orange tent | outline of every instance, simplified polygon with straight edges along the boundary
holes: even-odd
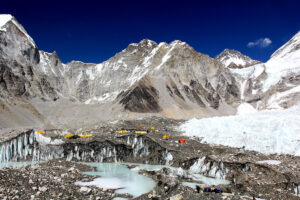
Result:
[[[185,143],[186,141],[186,139],[182,138],[177,141],[180,143]]]

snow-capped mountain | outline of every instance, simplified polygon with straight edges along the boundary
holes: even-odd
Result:
[[[15,18],[10,15],[1,15],[0,18],[1,23],[0,30],[0,57],[1,73],[0,71],[1,79],[1,98],[16,97],[33,97],[37,96],[42,97],[46,97],[52,99],[58,99],[58,92],[63,92],[64,82],[64,66],[60,61],[56,53],[47,53],[39,50],[33,40],[28,34],[21,24],[19,24]]]
[[[268,102],[275,98],[274,96],[289,91],[287,95],[291,98],[285,106],[274,100],[281,107],[288,107],[296,102],[294,96],[299,84],[297,63],[292,66],[288,63],[289,59],[299,60],[298,49],[299,38],[298,34],[277,53],[266,63],[254,64],[258,62],[233,50],[226,50],[214,59],[204,54],[196,52],[193,48],[184,42],[176,40],[169,44],[163,42],[158,44],[153,41],[146,39],[129,45],[122,51],[103,63],[97,64],[74,61],[63,65],[56,52],[50,53],[39,50],[32,39],[12,15],[0,15],[0,100],[3,110],[0,115],[0,122],[3,127],[18,118],[18,123],[23,125],[35,123],[58,124],[75,124],[79,126],[79,122],[121,118],[134,118],[153,115],[176,118],[207,117],[223,115],[232,115],[242,108],[257,110],[271,107]],[[283,74],[279,76],[278,71],[283,70]],[[237,67],[233,70],[232,63]],[[295,69],[292,74],[291,69]],[[8,120],[10,115],[12,120]]]
[[[238,89],[233,78],[227,70],[223,70],[222,66],[218,62],[206,55],[197,52],[191,47],[185,43],[180,41],[175,41],[170,44],[161,43],[155,47],[152,51],[143,61],[143,68],[145,71],[141,79],[135,82],[134,85],[120,94],[118,98],[124,107],[130,111],[139,112],[159,111],[165,113],[171,116],[175,116],[183,110],[191,115],[196,111],[201,111],[205,115],[206,110],[214,110],[218,109],[222,110],[223,106],[233,105],[239,98],[239,94]],[[158,105],[153,109],[149,109],[152,105]]]
[[[227,49],[225,49],[225,50],[215,57],[215,59],[216,59],[222,63],[224,67],[233,68],[242,68],[250,66],[256,64],[260,63],[260,61],[254,60],[249,57],[244,55],[240,52],[235,50]]]
[[[260,109],[287,108],[297,103],[300,96],[300,87],[299,89],[300,79],[300,31],[293,38],[276,51],[266,63],[262,63],[242,69],[230,69],[230,70],[240,82],[241,88],[241,96],[244,101],[252,103],[256,109],[262,110]]]

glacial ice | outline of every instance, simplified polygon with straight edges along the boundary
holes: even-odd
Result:
[[[189,170],[185,170],[180,167],[178,168],[165,165],[151,165],[135,163],[124,163],[122,164],[131,165],[136,165],[136,167],[131,169],[133,171],[139,171],[142,169],[148,171],[155,171],[160,170],[166,167],[169,171],[168,176],[172,177],[189,178],[195,181],[198,181],[204,184],[209,185],[214,185],[227,184],[231,183],[229,181],[224,179],[225,175],[219,175],[222,173],[216,173],[215,177],[206,177],[205,175],[199,174],[201,170],[196,170],[196,168],[200,166],[199,163],[203,163],[203,158],[199,158],[195,163]],[[183,185],[189,185],[190,186],[192,183],[194,187],[194,183],[187,182],[189,183]],[[219,169],[218,171],[225,171],[224,167],[222,170]],[[220,167],[223,167],[223,165],[224,164],[220,164]],[[200,183],[195,183],[198,184]]]
[[[100,147],[100,151],[95,152],[95,150],[91,148],[85,148],[85,146],[80,146],[80,144],[76,144],[70,148],[70,145],[66,150],[62,140],[54,140],[33,131],[29,131],[20,135],[17,137],[0,144],[0,163],[6,163],[14,161],[46,161],[55,158],[65,158],[69,161],[73,160],[80,161],[85,161],[90,160],[102,163],[108,159],[115,162],[122,161],[118,156],[116,146],[112,145],[104,146]],[[157,165],[153,166],[144,164],[140,164],[131,171],[138,171],[139,169],[148,168],[144,166],[151,166],[152,170],[159,170],[165,167],[169,169],[169,175],[175,177],[182,177],[191,178],[200,181],[205,180],[199,175],[201,174],[223,180],[226,174],[226,171],[222,162],[206,161],[206,157],[200,158],[191,166],[189,170],[185,170],[181,168],[177,168],[171,167],[173,159],[173,155],[165,149],[166,150],[161,151],[160,163],[164,165]],[[135,137],[129,136],[123,141],[128,145],[132,147],[132,155],[136,157],[143,157],[150,154],[149,150],[150,146],[149,142],[142,137]],[[199,174],[198,176],[194,174]]]
[[[219,163],[211,161],[206,161],[206,157],[201,157],[203,158],[199,158],[189,169],[189,172],[194,174],[198,173],[202,174],[207,175],[210,177],[214,177],[220,179],[225,179],[226,175],[226,170],[224,166],[223,162],[219,162]]]
[[[300,193],[300,185],[296,185],[294,188],[294,194],[299,195]]]
[[[300,134],[298,134],[300,130],[299,122],[300,120],[300,105],[297,105],[288,109],[282,110],[263,111],[251,114],[207,118],[199,119],[192,119],[180,126],[180,128],[186,136],[194,136],[202,138],[202,142],[231,146],[232,147],[243,148],[246,150],[252,150],[267,154],[290,154],[296,156],[300,156]]]
[[[19,136],[8,141],[0,143],[0,163],[12,161],[22,161],[26,160],[26,161],[30,160],[34,161],[45,160],[51,160],[49,159],[64,157],[63,150],[59,145],[64,144],[62,140],[55,139],[53,140],[40,134],[33,131],[29,131],[19,135]]]
[[[34,132],[26,132],[18,137],[2,143],[0,145],[0,162],[3,163],[1,162],[13,161],[26,160],[28,156],[32,156],[34,158],[37,156],[35,147],[34,142]]]
[[[171,153],[169,152],[167,151],[169,150],[165,150],[165,152],[163,152],[163,155],[165,162],[164,164],[166,165],[170,165],[173,163],[171,162],[173,159],[173,157]]]

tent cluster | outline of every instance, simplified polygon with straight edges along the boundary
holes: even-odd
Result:
[[[90,134],[83,135],[83,134],[78,135],[74,134],[66,134],[64,137],[68,139],[71,139],[84,138],[94,137],[94,135]]]
[[[157,132],[159,132],[159,130],[156,130],[154,126],[152,126],[152,121],[148,129],[147,128],[146,129],[144,125],[140,124],[137,123],[137,129],[125,129],[123,128],[117,131],[118,134],[147,134]],[[165,140],[170,140],[171,138],[172,137],[168,134],[163,134],[162,139]],[[174,142],[178,143],[186,143],[186,139],[184,138],[180,138],[180,139]]]
[[[118,134],[130,133],[141,134],[146,134],[149,132],[146,130],[142,130],[128,129],[127,130],[123,129],[122,130],[118,130]]]
[[[117,131],[118,134],[130,133],[139,134],[146,134],[156,132],[154,131],[158,132],[159,131],[154,129],[156,128],[153,126],[152,127],[152,122],[149,128],[150,129],[146,129],[142,124],[138,124],[136,125],[140,128],[136,129],[122,129]]]
[[[90,134],[78,134],[80,135],[72,134],[66,134],[64,137],[68,139],[71,139],[84,138],[94,137],[94,135]],[[46,131],[36,131],[36,133],[43,134],[43,135],[46,134]]]

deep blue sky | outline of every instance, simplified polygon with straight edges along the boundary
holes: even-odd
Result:
[[[147,38],[159,42],[165,41],[169,43],[176,39],[184,41],[191,45],[196,50],[214,57],[226,48],[235,49],[257,60],[266,61],[272,53],[287,41],[300,30],[300,1],[296,0],[217,0],[196,1],[186,0],[159,0],[119,1],[115,0],[97,1],[86,0],[76,1],[53,0],[49,1],[13,0],[2,0],[0,6],[0,14],[9,13],[14,15],[32,37],[40,49],[50,52],[56,51],[63,62],[68,62],[72,60],[77,60],[88,62],[99,63],[113,56],[125,48],[131,43]],[[263,48],[258,45],[250,48],[246,45],[261,38],[268,38],[273,42],[268,46]]]

